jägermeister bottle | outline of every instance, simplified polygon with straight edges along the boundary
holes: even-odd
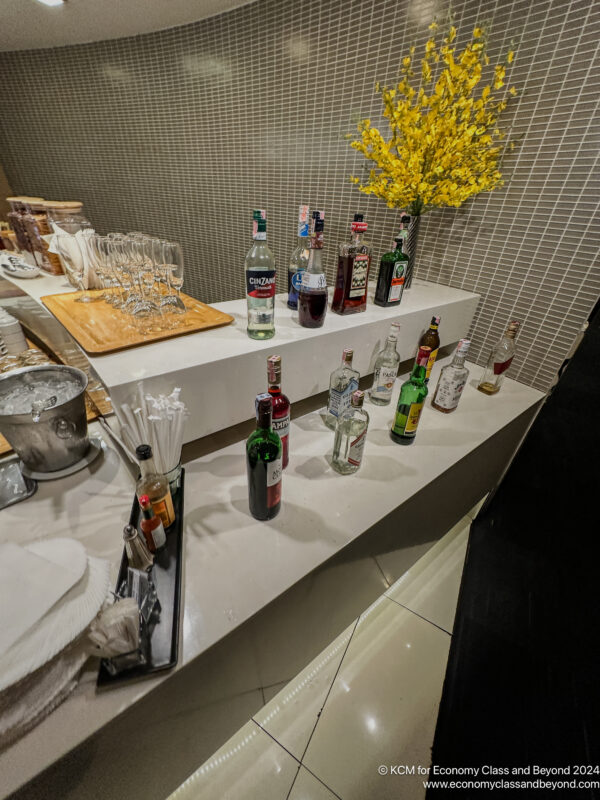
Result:
[[[410,377],[401,387],[395,418],[390,434],[394,441],[401,444],[409,444],[414,441],[424,402],[428,392],[426,381],[426,370],[431,351],[430,347],[422,346],[418,350],[417,358]]]

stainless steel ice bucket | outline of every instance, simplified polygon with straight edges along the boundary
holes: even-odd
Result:
[[[43,365],[19,369],[0,376],[0,432],[31,471],[52,472],[69,467],[84,457],[89,449],[89,443],[84,395],[87,384],[87,377],[84,372],[73,367],[60,365]],[[34,386],[37,382],[62,376],[67,381],[74,381],[76,394],[66,401],[39,408],[33,413],[8,414],[3,411],[3,398],[17,386]]]

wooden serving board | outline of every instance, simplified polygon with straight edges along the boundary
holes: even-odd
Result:
[[[186,306],[187,312],[177,317],[170,315],[170,321],[176,321],[176,327],[141,334],[134,326],[134,322],[131,317],[103,301],[92,303],[75,302],[82,294],[101,295],[101,290],[88,290],[45,296],[41,298],[42,302],[84,350],[91,355],[103,355],[212,328],[227,325],[233,321],[233,317],[184,294],[180,295]]]

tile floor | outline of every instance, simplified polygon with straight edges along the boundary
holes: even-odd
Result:
[[[290,682],[262,687],[265,705],[171,796],[171,800],[331,800],[363,800],[367,797],[388,798],[424,798],[423,779],[417,775],[379,774],[393,765],[428,766],[447,660],[471,520],[480,509],[480,502]]]

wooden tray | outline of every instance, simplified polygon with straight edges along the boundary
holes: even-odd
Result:
[[[233,317],[198,301],[184,294],[180,295],[188,310],[177,321],[177,327],[170,329],[143,334],[126,324],[132,322],[130,317],[104,301],[99,301],[93,304],[76,302],[77,298],[84,294],[94,295],[101,294],[101,290],[83,292],[74,292],[41,297],[42,302],[85,351],[92,355],[103,355],[216,327],[227,325],[233,321]]]

